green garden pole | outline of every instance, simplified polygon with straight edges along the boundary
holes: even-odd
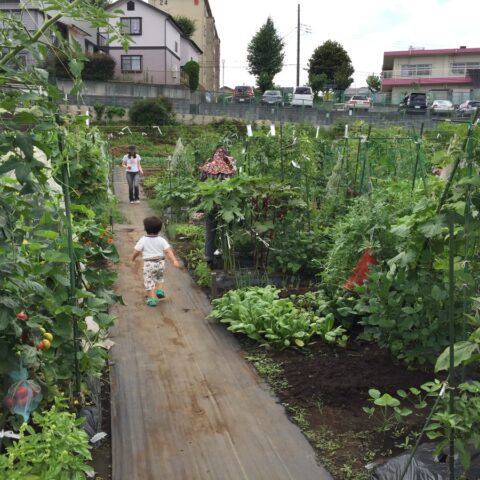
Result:
[[[310,196],[310,190],[309,186],[310,176],[309,168],[310,158],[305,156],[304,155],[304,159],[305,181],[305,190],[307,209],[307,221],[309,232],[311,229],[311,214],[310,207],[311,209]]]
[[[464,233],[464,271],[466,274],[469,270],[469,239],[471,223],[471,210],[470,206],[472,199],[471,184],[467,185],[465,212]],[[467,160],[467,176],[471,179],[473,175],[473,138],[469,138],[466,146]],[[465,282],[463,289],[463,312],[467,312],[468,302],[468,287]],[[461,321],[461,339],[462,341],[466,340],[466,324],[464,320]],[[462,382],[465,381],[465,365],[462,363],[461,376]]]
[[[284,181],[285,177],[285,172],[284,157],[283,138],[283,123],[280,123],[280,150],[281,170],[281,178],[282,182]]]
[[[355,169],[354,180],[353,185],[356,185],[357,180],[358,170],[360,160],[361,144],[362,146],[361,139],[360,137],[358,140],[356,163]]]
[[[367,136],[364,141],[365,145],[366,146],[362,149],[363,151],[363,157],[362,170],[360,182],[359,193],[361,194],[363,189],[363,185],[365,177],[366,171],[366,167],[368,155],[368,143],[370,136],[372,128],[370,124],[368,131]]]
[[[449,240],[449,306],[448,310],[449,330],[449,408],[449,414],[454,415],[455,387],[454,347],[455,341],[454,308],[454,283],[455,279],[454,268],[454,228],[453,213],[448,214]],[[449,441],[449,476],[450,480],[455,480],[454,465],[454,433],[452,431]]]
[[[399,480],[403,480],[410,466],[411,462],[415,455],[419,447],[420,443],[427,428],[431,420],[439,402],[442,397],[441,393],[437,397],[427,418],[424,423],[423,427],[417,438],[416,442],[412,450],[407,463],[404,468],[402,472]]]
[[[415,186],[416,179],[417,173],[419,166],[421,151],[421,146],[424,127],[424,123],[422,122],[419,136],[415,138],[416,148],[416,156],[413,175],[412,186],[412,191],[414,190]]]
[[[70,260],[69,263],[69,295],[68,302],[71,306],[75,306],[76,272],[76,268],[75,255],[73,245],[73,234],[71,212],[70,190],[68,170],[63,158],[63,153],[64,147],[62,134],[59,134],[58,141],[59,149],[62,155],[62,165],[61,169],[62,175],[62,186],[64,198],[67,229],[67,247]],[[76,316],[73,316],[73,339],[75,385],[74,393],[77,398],[80,391],[80,374],[78,360],[78,321]]]

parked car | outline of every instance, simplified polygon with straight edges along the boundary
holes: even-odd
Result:
[[[480,101],[474,100],[467,100],[459,106],[456,112],[457,115],[464,117],[468,117],[472,115],[480,106]]]
[[[252,103],[254,99],[254,91],[253,87],[249,86],[236,86],[233,93],[233,101],[236,103]]]
[[[284,102],[282,94],[279,90],[266,90],[263,95],[262,98],[261,103],[267,105],[278,105],[283,106]]]
[[[311,87],[301,86],[303,87],[297,86],[294,91],[291,102],[291,106],[298,106],[313,107],[313,93]]]
[[[452,102],[448,100],[434,100],[431,105],[430,108],[430,113],[433,115],[450,115],[454,112],[455,108]]]
[[[362,109],[368,111],[372,106],[372,102],[370,98],[364,95],[353,95],[345,104],[345,108],[346,110],[355,109]]]
[[[410,94],[406,95],[400,103],[398,109],[399,112],[425,114],[427,110],[427,97],[426,93],[415,92]]]

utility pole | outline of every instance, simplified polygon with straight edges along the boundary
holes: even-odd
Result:
[[[226,86],[225,85],[225,59],[223,59],[222,62],[222,87]]]
[[[298,4],[297,26],[297,60],[296,79],[296,86],[300,86],[300,4]]]

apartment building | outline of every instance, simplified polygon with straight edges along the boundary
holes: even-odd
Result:
[[[173,16],[184,16],[194,21],[196,29],[191,39],[199,46],[203,53],[199,61],[200,67],[200,84],[207,90],[215,91],[219,89],[220,77],[220,39],[215,24],[215,20],[208,0],[149,0],[149,3],[164,11],[168,12]]]
[[[468,48],[464,46],[453,49],[423,49],[413,48],[403,51],[394,51],[384,52],[382,72],[382,91],[391,96],[391,103],[398,103],[407,92],[418,91],[427,93],[429,100],[440,99],[448,99],[457,104],[469,99],[480,99],[480,48]]]

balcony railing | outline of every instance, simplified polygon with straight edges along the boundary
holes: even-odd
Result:
[[[469,70],[456,71],[441,69],[432,69],[429,73],[415,72],[403,72],[399,70],[389,70],[381,72],[381,80],[404,80],[420,78],[430,79],[441,78],[453,78],[457,79],[459,78],[470,79]]]

